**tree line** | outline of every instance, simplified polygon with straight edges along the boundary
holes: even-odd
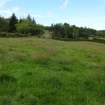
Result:
[[[22,18],[18,19],[14,13],[13,13],[11,17],[9,18],[5,18],[0,16],[0,36],[38,36],[43,35],[43,32],[44,34],[45,30],[47,30],[51,33],[52,37],[52,38],[57,39],[65,38],[66,39],[72,39],[76,40],[82,38],[86,39],[90,37],[105,37],[105,30],[100,31],[93,29],[85,27],[78,27],[74,25],[71,25],[67,23],[62,24],[62,23],[53,24],[50,26],[44,26],[36,23],[35,19],[33,18],[29,15],[25,18]]]
[[[67,23],[61,24],[63,23],[58,23],[60,24],[52,24],[50,28],[49,26],[49,30],[52,32],[52,36],[53,38],[57,38],[60,39],[58,38],[71,39],[75,39],[73,40],[82,39],[86,39],[90,37],[94,37],[92,38],[99,37],[103,37],[104,39],[105,35],[105,31],[103,30],[100,31],[93,29],[85,27],[78,27],[74,25],[70,25]]]
[[[44,33],[43,26],[39,24],[38,25],[33,17],[32,19],[30,15],[29,15],[25,18],[18,19],[14,13],[13,13],[11,17],[9,18],[0,17],[0,32],[11,33],[15,33],[13,34],[18,35],[20,34],[14,34],[16,33],[24,34],[24,36],[27,35],[31,36],[35,36],[36,34],[36,36],[40,35]]]

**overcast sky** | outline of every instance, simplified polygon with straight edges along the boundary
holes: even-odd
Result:
[[[7,17],[11,15],[12,13],[16,13],[16,14],[19,18],[22,17],[26,17],[27,14],[31,14],[32,17],[36,17],[35,18],[37,22],[45,25],[49,25],[53,23],[61,23],[67,22],[71,24],[74,24],[78,26],[84,26],[97,29],[105,29],[105,0],[0,0],[0,15],[3,16]]]

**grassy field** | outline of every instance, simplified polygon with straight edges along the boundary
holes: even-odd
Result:
[[[48,39],[28,38],[1,38],[0,41],[0,105],[105,105],[105,44],[101,44],[92,42],[69,42],[57,41]]]

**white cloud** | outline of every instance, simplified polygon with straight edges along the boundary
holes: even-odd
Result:
[[[52,11],[48,11],[47,16],[48,17],[53,17],[54,15]]]
[[[3,16],[8,17],[13,13],[15,13],[19,11],[19,7],[10,7],[9,9],[8,4],[8,3],[12,1],[13,0],[0,0],[0,14]]]
[[[1,14],[6,17],[12,16],[10,15],[13,13],[19,13],[20,9],[19,7],[13,7],[9,9],[5,8],[7,9],[0,9],[0,14]]]
[[[0,8],[4,7],[4,6],[9,2],[13,0],[0,0]]]
[[[63,2],[60,7],[62,9],[66,9],[68,7],[69,1],[70,0],[63,0]]]
[[[53,18],[54,17],[54,13],[52,11],[48,11],[43,13],[37,14],[33,12],[28,11],[24,12],[24,10],[20,13],[22,13],[21,17],[23,14],[23,17],[26,17],[29,13],[32,17],[37,18],[43,19],[42,18],[44,19],[45,18]]]

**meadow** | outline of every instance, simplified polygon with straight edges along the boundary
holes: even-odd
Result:
[[[0,105],[105,105],[105,44],[85,41],[69,41],[71,42],[58,41],[50,39],[28,38],[0,38]]]

